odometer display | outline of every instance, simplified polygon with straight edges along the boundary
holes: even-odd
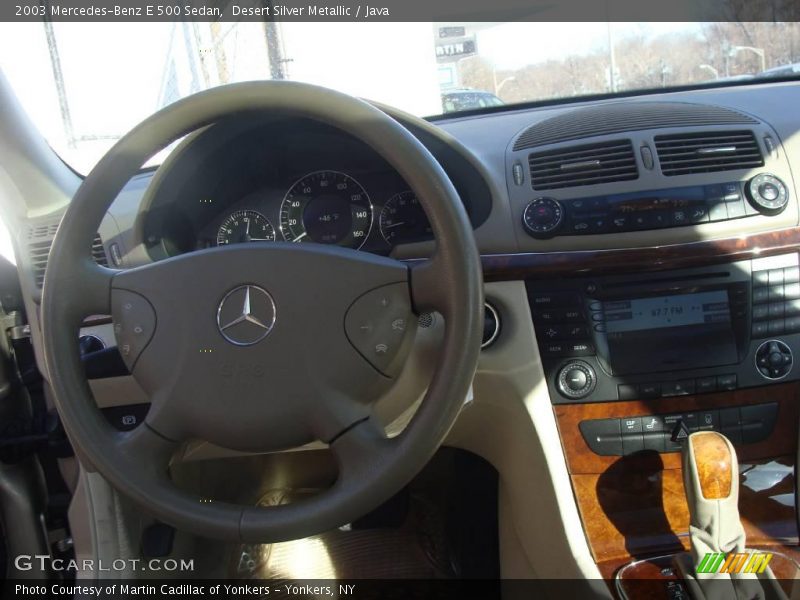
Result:
[[[289,189],[281,205],[280,216],[280,228],[285,240],[293,242],[313,242],[359,248],[364,244],[372,226],[373,210],[371,202],[365,190],[355,179],[344,173],[333,171],[318,171],[304,176]]]
[[[257,241],[272,241],[276,239],[274,228],[267,218],[258,212],[251,210],[238,210],[227,217],[222,223],[218,231],[216,241],[217,245],[224,245]]]

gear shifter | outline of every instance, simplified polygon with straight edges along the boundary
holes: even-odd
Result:
[[[678,565],[693,597],[709,599],[724,598],[764,598],[764,592],[753,574],[697,573],[695,568],[708,553],[740,553],[745,551],[746,538],[738,510],[739,482],[738,462],[735,451],[730,441],[724,435],[711,431],[691,433],[682,449],[684,485],[690,513],[690,556],[682,555],[678,560]]]

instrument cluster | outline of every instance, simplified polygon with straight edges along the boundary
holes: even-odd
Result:
[[[344,172],[332,170],[319,170],[303,175],[289,187],[278,202],[274,194],[267,190],[249,195],[239,203],[218,215],[202,230],[198,240],[198,247],[265,241],[281,241],[297,243],[310,242],[360,249],[369,241],[382,242],[386,247],[432,239],[432,230],[426,215],[416,195],[408,189],[398,191],[387,198],[380,197],[373,202],[373,196],[381,196],[385,194],[372,194],[354,177]]]
[[[221,245],[276,242],[328,244],[387,255],[397,246],[433,240],[432,229],[421,202],[400,175],[370,147],[341,131],[308,121],[258,122],[243,120],[212,127],[179,149],[164,164],[142,204],[143,222],[142,239],[152,258],[158,259]],[[491,198],[481,177],[459,156],[451,151],[442,158],[475,226],[487,217]],[[433,148],[445,154],[447,149]]]

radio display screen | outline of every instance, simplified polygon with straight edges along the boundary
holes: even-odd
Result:
[[[628,374],[718,366],[737,363],[736,341],[731,320],[728,294],[725,289],[699,292],[630,299],[610,300],[603,302],[610,365],[615,374]]]

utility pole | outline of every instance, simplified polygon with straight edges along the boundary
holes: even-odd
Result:
[[[43,20],[51,65],[59,103],[59,107],[66,136],[68,147],[74,150],[75,146],[75,138],[71,116],[57,44],[51,20]]]
[[[616,65],[611,22],[607,22],[608,52],[609,50],[609,75],[610,91],[613,93],[617,92],[616,71]]]
[[[263,25],[266,38],[270,71],[270,78],[273,80],[281,80],[286,79],[285,65],[288,61],[284,58],[279,25],[273,18],[264,21]],[[269,14],[273,15],[273,0],[267,0],[266,4],[269,8]]]

